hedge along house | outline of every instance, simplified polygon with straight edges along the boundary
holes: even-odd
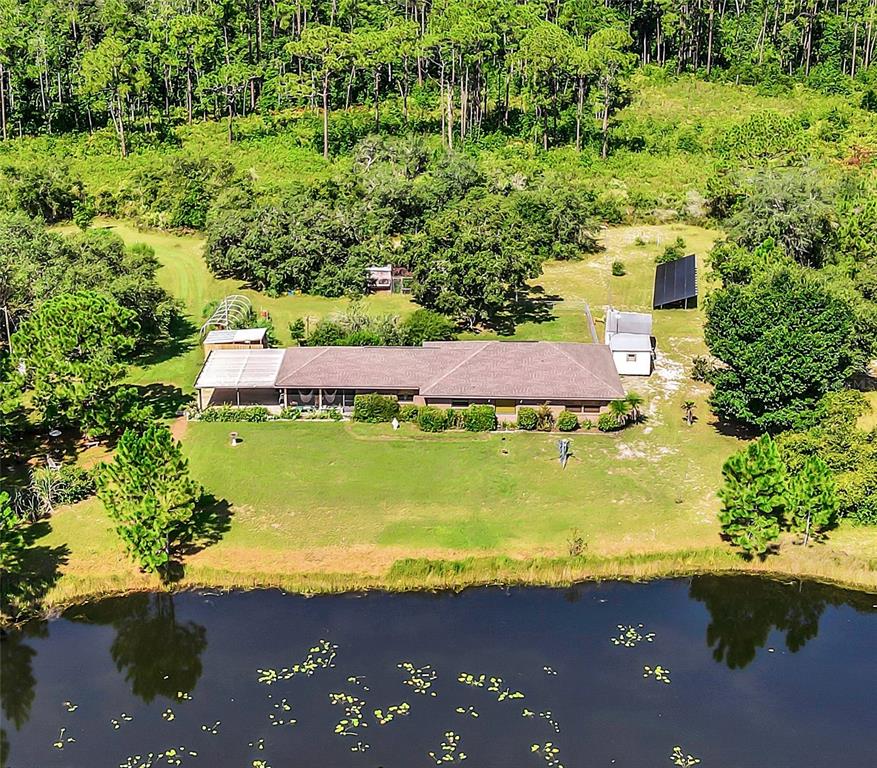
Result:
[[[461,342],[428,342],[420,347],[293,347],[283,350],[216,350],[209,355],[195,383],[201,407],[217,404],[287,406],[352,409],[355,394],[378,393],[396,396],[401,403],[461,408],[474,404],[493,404],[500,419],[515,420],[519,406],[538,406],[546,403],[555,411],[566,409],[588,416],[597,416],[612,400],[623,398],[625,393],[607,345],[543,342],[465,341]]]

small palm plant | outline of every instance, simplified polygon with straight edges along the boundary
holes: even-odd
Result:
[[[689,426],[693,425],[694,417],[694,410],[696,407],[696,402],[689,400],[683,401],[682,408],[685,415],[685,419]]]
[[[641,408],[645,401],[645,399],[640,395],[634,392],[631,392],[626,395],[625,401],[630,412],[631,419],[635,424],[642,420],[642,412]]]
[[[629,418],[629,406],[627,400],[613,400],[609,406],[609,411],[619,426],[624,426],[627,422]]]

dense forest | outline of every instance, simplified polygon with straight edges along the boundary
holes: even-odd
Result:
[[[0,133],[2,137],[114,128],[122,156],[143,139],[131,137],[132,129],[160,138],[174,122],[227,117],[230,139],[235,116],[306,107],[322,109],[324,154],[331,152],[328,113],[355,105],[373,105],[371,129],[378,130],[385,118],[401,124],[422,116],[427,104],[448,146],[486,132],[511,129],[544,144],[587,141],[595,131],[605,156],[610,116],[626,99],[626,76],[638,65],[771,88],[796,78],[829,93],[852,93],[865,108],[877,108],[871,65],[877,48],[876,0],[653,0],[639,4],[614,0],[525,0],[458,0],[375,2],[288,0],[33,0],[0,2]],[[380,106],[391,99],[394,115],[386,118]]]

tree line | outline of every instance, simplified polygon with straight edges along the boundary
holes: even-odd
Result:
[[[322,112],[324,155],[330,152],[329,112],[367,106],[379,131],[386,102],[406,121],[425,110],[438,123],[447,146],[494,129],[511,127],[545,145],[566,140],[581,145],[594,130],[605,156],[611,113],[625,101],[625,79],[635,66],[662,66],[673,72],[694,71],[739,82],[765,84],[797,76],[833,93],[852,90],[851,78],[858,78],[866,99],[877,105],[869,72],[877,45],[877,0],[664,0],[633,4],[624,0],[521,0],[398,0],[382,3],[305,0],[81,0],[0,1],[0,135],[4,140],[19,135],[114,128],[122,156],[129,150],[132,129],[159,135],[175,122],[227,117],[230,140],[235,116],[307,107]]]
[[[720,519],[725,536],[750,556],[771,552],[783,530],[798,535],[802,543],[823,535],[842,518],[861,525],[877,523],[877,430],[861,428],[859,419],[870,409],[867,400],[855,387],[877,355],[877,218],[873,184],[851,177],[835,186],[806,166],[729,175],[725,191],[711,200],[718,209],[731,201],[723,219],[729,236],[715,245],[708,261],[719,286],[707,296],[705,338],[715,363],[703,373],[713,386],[709,405],[722,421],[765,433],[724,464]]]

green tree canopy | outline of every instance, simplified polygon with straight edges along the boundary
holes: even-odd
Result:
[[[787,485],[784,465],[780,459],[775,443],[767,434],[725,461],[722,471],[724,483],[719,493],[722,504],[719,517],[723,533],[748,556],[765,555],[779,535],[781,526],[788,508]]]
[[[795,261],[806,266],[820,266],[833,239],[834,209],[826,198],[825,186],[814,170],[789,169],[781,172],[764,172],[757,175],[749,191],[731,220],[730,237],[746,248],[755,249],[769,239],[782,246]]]
[[[512,310],[519,293],[528,290],[526,281],[541,274],[541,259],[534,251],[533,244],[528,242],[526,229],[515,225],[512,212],[501,197],[489,195],[475,195],[444,211],[429,223],[414,270],[414,295],[418,303],[448,315],[471,328],[481,323],[495,321],[502,315]]]
[[[825,393],[839,388],[863,362],[852,310],[848,303],[834,294],[818,274],[795,268],[782,267],[759,275],[749,284],[728,286],[712,293],[707,299],[705,337],[712,354],[724,363],[711,378],[715,386],[710,402],[716,413],[723,418],[736,420],[767,430],[779,430],[799,423],[814,410]]]
[[[112,462],[103,466],[97,476],[98,495],[115,525],[115,529],[129,553],[145,571],[163,571],[182,545],[192,540],[195,533],[193,526],[196,505],[202,495],[202,488],[190,477],[187,460],[183,457],[181,447],[165,425],[153,424],[141,432],[126,430],[119,442]]]
[[[116,385],[125,373],[124,359],[135,348],[137,328],[133,312],[118,305],[114,300],[96,292],[84,291],[78,293],[60,294],[43,303],[23,322],[13,337],[13,346],[22,366],[25,386],[32,391],[34,404],[47,422],[76,425],[87,431],[95,429],[101,432],[107,421],[107,409],[118,407]]]

